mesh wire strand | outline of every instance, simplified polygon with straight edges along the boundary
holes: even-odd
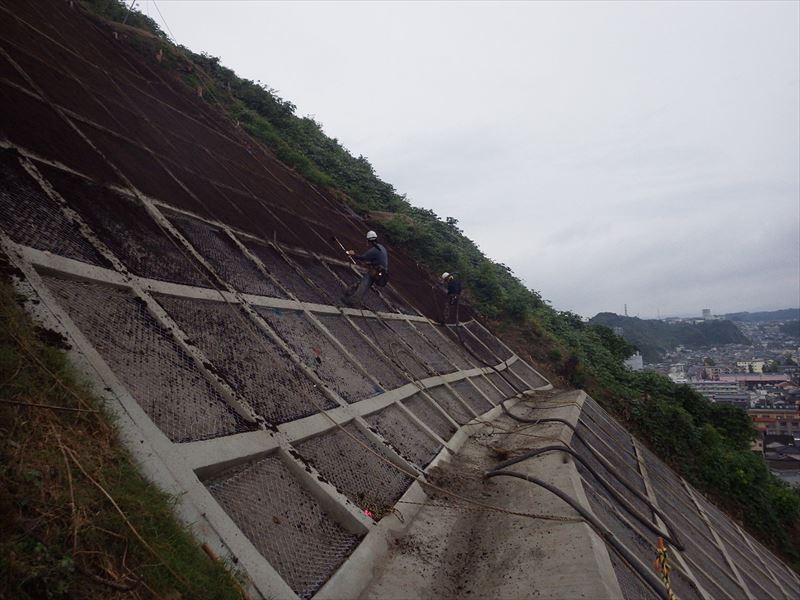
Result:
[[[292,361],[290,357],[250,321],[248,316],[237,307],[220,302],[205,301],[158,294],[157,300],[190,338],[190,342],[199,347],[234,390],[244,398],[256,412],[275,425],[317,413],[320,408],[330,408],[336,405]],[[233,312],[239,311],[240,318]]]
[[[440,411],[435,407],[425,398],[419,393],[417,393],[401,402],[418,418],[445,441],[448,441],[456,431],[456,427],[442,415]]]
[[[107,266],[107,263],[80,233],[77,227],[67,219],[58,205],[48,197],[35,181],[24,171],[13,152],[8,150],[0,150],[0,222],[0,226],[14,242],[52,253],[95,265]]]
[[[337,489],[362,509],[369,509],[378,519],[389,511],[412,482],[411,478],[383,462],[356,442],[339,428],[296,444],[297,451],[315,467],[323,477],[330,481]],[[344,427],[348,432],[380,454],[385,454],[378,445],[370,441],[366,437],[354,424],[350,423]]]
[[[235,289],[242,292],[259,295],[282,298],[287,297],[275,284],[259,271],[255,265],[234,243],[225,232],[207,223],[181,214],[165,211],[170,220],[209,263],[216,272]]]
[[[358,543],[360,537],[346,531],[326,514],[318,502],[304,489],[278,457],[270,456],[230,470],[205,483],[206,487],[248,539],[296,593],[302,598],[310,598],[346,559]]]
[[[82,282],[45,275],[43,280],[73,320],[152,420],[174,442],[194,441],[222,436],[254,429],[228,407],[206,379],[201,376],[190,357],[178,346],[149,313],[143,302],[122,289],[95,283]]]
[[[300,311],[260,308],[257,311],[295,352],[299,355],[307,366],[315,371],[322,381],[349,403],[370,397],[383,391],[363,375],[347,358],[339,348],[335,345]]]
[[[372,427],[397,450],[405,458],[422,469],[431,462],[442,446],[420,429],[398,406],[391,405],[381,411],[365,417],[366,422]]]

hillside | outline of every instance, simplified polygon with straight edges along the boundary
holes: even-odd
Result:
[[[656,493],[687,532],[706,531],[687,543],[687,559],[696,565],[712,554],[719,567],[704,565],[706,595],[716,596],[719,585],[736,598],[749,585],[725,553],[754,541],[703,498],[704,493],[789,562],[799,563],[800,498],[770,475],[763,462],[748,450],[754,432],[744,412],[715,404],[652,373],[631,373],[621,365],[632,346],[603,325],[586,324],[576,315],[555,310],[505,268],[485,257],[452,220],[410,206],[392,187],[376,179],[366,159],[354,157],[267,89],[241,80],[214,59],[175,46],[143,16],[133,12],[126,27],[83,12],[82,5],[0,2],[4,14],[1,101],[7,118],[2,122],[0,242],[15,266],[14,279],[48,327],[71,337],[72,354],[115,407],[133,453],[154,480],[176,496],[178,511],[218,553],[233,556],[266,597],[309,596],[359,584],[356,562],[372,558],[388,527],[400,528],[421,503],[468,477],[441,467],[481,425],[492,435],[466,447],[481,460],[464,460],[475,494],[509,499],[505,486],[484,480],[485,468],[527,449],[532,437],[555,436],[589,464],[558,460],[525,463],[530,475],[549,475],[604,519],[592,528],[568,520],[540,529],[555,553],[528,547],[533,556],[561,557],[568,545],[554,543],[554,531],[599,552],[604,562],[586,556],[588,564],[634,587],[636,566],[648,572],[657,520],[641,496]],[[357,309],[341,306],[341,291],[358,276],[336,242],[361,248],[366,228],[378,228],[392,256],[392,280]],[[456,265],[470,290],[458,323],[440,327],[444,295],[434,285],[436,271]],[[510,505],[489,514],[447,509],[478,529],[497,516],[509,530],[522,530],[510,517],[546,520]],[[637,489],[645,508],[620,508],[597,474]],[[624,532],[639,558],[608,558],[612,527]],[[760,581],[780,599],[797,579],[776,559],[768,558],[783,580]],[[113,0],[94,3],[106,15],[122,17],[127,7]],[[701,584],[682,565],[675,576],[689,593]],[[753,551],[747,570],[768,572],[761,552]],[[545,393],[553,386],[585,389],[551,397]],[[495,444],[512,432],[513,445]],[[543,413],[561,420],[540,424]],[[714,537],[724,527],[727,541]]]
[[[743,321],[747,322],[768,321],[781,321],[796,320],[800,319],[800,309],[792,308],[773,311],[757,312],[746,312],[730,313],[723,316],[730,321]]]
[[[728,344],[749,344],[749,341],[731,321],[723,320],[706,321],[701,323],[668,323],[658,320],[650,320],[623,316],[612,313],[599,313],[589,322],[612,328],[620,327],[623,331],[623,337],[641,351],[645,361],[650,363],[660,361],[665,353],[681,345],[691,347],[707,347]]]

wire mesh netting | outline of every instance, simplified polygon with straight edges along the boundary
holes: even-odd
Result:
[[[622,478],[642,495],[646,497],[646,490],[643,479],[636,462],[631,463],[622,458],[625,445],[630,439],[606,438],[603,431],[587,427],[583,421],[579,421],[576,428],[577,433],[613,466],[614,473],[609,473],[603,467],[603,476],[607,479],[615,474]],[[612,484],[615,484],[615,488],[626,496],[630,494],[614,477]],[[588,450],[575,436],[572,443],[588,454]],[[646,512],[648,511],[638,498],[633,498],[638,507]]]
[[[292,254],[290,257],[304,273],[306,277],[312,281],[320,288],[324,291],[326,299],[325,303],[329,304],[340,305],[340,299],[345,290],[345,286],[319,259]]]
[[[460,370],[467,370],[473,368],[475,365],[467,359],[463,350],[450,336],[440,334],[433,326],[428,323],[422,322],[415,322],[414,326],[419,334],[423,336],[429,343],[434,346],[446,357],[448,361],[454,365]]]
[[[574,436],[571,443],[572,448],[584,459],[592,472],[590,476],[596,487],[601,487],[600,483],[594,480],[595,475],[602,478],[621,496],[629,501],[639,513],[647,518],[652,519],[651,511],[643,501],[627,490],[617,477],[624,479],[627,483],[636,489],[644,493],[640,478],[637,483],[638,475],[629,470],[614,469],[613,471],[608,470],[602,463],[593,456],[589,449],[578,437]],[[580,424],[577,430],[582,434],[586,434],[585,429],[581,431]],[[595,448],[603,456],[602,450]]]
[[[749,548],[742,539],[732,540],[724,534],[719,533],[728,554],[731,558],[750,591],[757,598],[770,597],[780,599],[786,598],[779,587],[772,579],[755,556],[745,554],[741,549]]]
[[[618,463],[623,462],[633,472],[640,473],[639,465],[631,435],[624,429],[618,426],[617,422],[611,420],[610,416],[591,399],[587,397],[584,401],[580,418],[581,425],[588,430],[590,442],[597,448],[602,447],[605,457]],[[592,442],[593,438],[599,442]],[[606,443],[600,443],[599,439]]]
[[[649,564],[655,556],[655,546],[651,544],[635,531],[617,515],[613,507],[613,503],[609,505],[607,497],[605,502],[599,490],[594,487],[591,482],[585,480],[584,489],[592,511],[625,547],[645,565]],[[653,599],[660,597],[644,582],[631,565],[616,552],[609,543],[608,550],[620,587],[626,600]],[[583,476],[588,472],[577,462],[579,472]]]
[[[14,242],[91,264],[102,266],[109,265],[80,233],[76,225],[68,220],[57,203],[48,197],[38,184],[22,167],[18,161],[16,153],[8,150],[0,150],[0,222],[2,229]]]
[[[385,389],[393,389],[408,383],[407,379],[392,365],[382,352],[373,349],[355,328],[348,321],[345,317],[338,315],[317,314],[316,316],[338,341],[343,344],[354,357],[371,375],[377,379]],[[381,342],[380,338],[375,341]]]
[[[469,353],[462,343],[453,327],[449,327],[437,324],[432,326],[442,335],[440,336],[448,341],[449,352],[459,355],[459,359],[455,364],[464,366],[459,368],[467,369],[485,365]]]
[[[414,373],[418,377],[424,377],[430,374],[445,374],[457,370],[440,351],[418,333],[410,323],[404,320],[389,319],[385,321],[392,331],[412,349],[413,357],[417,357],[416,364],[420,369]],[[423,371],[422,366],[427,365],[429,371]]]
[[[547,381],[543,377],[538,374],[529,366],[521,360],[516,360],[509,368],[519,379],[526,383],[531,390],[546,385]]]
[[[491,409],[492,405],[487,401],[475,386],[468,380],[462,380],[449,384],[473,410],[476,414],[480,415]]]
[[[301,455],[306,459],[329,481],[343,494],[362,509],[367,509],[378,519],[388,513],[400,497],[412,483],[411,478],[381,460],[361,444],[365,445],[381,456],[386,455],[379,446],[371,441],[352,422],[344,426],[347,433],[338,428],[293,445]]]
[[[269,272],[290,292],[300,301],[323,304],[328,304],[330,301],[322,291],[310,285],[298,272],[293,265],[286,261],[280,253],[270,246],[249,241],[245,245],[262,263]]]
[[[504,398],[503,394],[494,386],[488,381],[486,377],[481,375],[470,378],[470,381],[488,397],[490,401],[498,405]]]
[[[192,360],[150,314],[143,302],[123,289],[97,283],[81,282],[45,274],[43,280],[62,306],[154,423],[174,442],[185,442],[217,437],[254,429],[231,410],[205,378],[200,373]]]
[[[478,366],[495,366],[502,361],[477,339],[473,336],[463,323],[453,327],[451,329],[458,339],[460,344]]]
[[[304,362],[307,366],[315,371],[322,381],[347,402],[352,403],[383,392],[381,388],[374,384],[353,365],[339,348],[335,345],[300,311],[262,308],[258,307],[257,311]]]
[[[402,456],[422,469],[431,462],[442,446],[422,430],[396,405],[391,405],[378,412],[365,417],[365,421],[372,427],[385,439],[391,443]]]
[[[270,456],[230,469],[204,484],[243,533],[293,590],[302,598],[309,598],[318,590],[349,555],[359,542],[359,536],[348,532],[326,514],[316,499],[304,489],[278,457]]]
[[[471,332],[497,357],[501,360],[505,360],[511,357],[513,353],[496,337],[474,320],[466,324],[467,329]]]
[[[725,558],[704,521],[677,476],[664,466],[659,473],[660,465],[653,460],[653,456],[646,449],[645,458],[651,483],[661,509],[684,535],[680,538],[686,547],[684,557],[707,575],[701,583],[709,592],[714,593],[709,587],[721,588],[733,598],[740,598],[744,593],[735,578]],[[692,569],[699,579],[698,569]],[[709,581],[707,577],[713,577],[713,582]]]
[[[443,415],[439,409],[435,406],[420,393],[417,393],[401,402],[419,419],[444,440],[448,441],[456,431],[456,426]]]
[[[209,288],[208,275],[202,266],[189,256],[189,252],[179,246],[179,242],[173,239],[158,226],[139,202],[100,186],[54,168],[42,167],[43,172],[48,180],[74,210],[79,213],[98,237],[131,272],[144,277]]]
[[[491,382],[493,384],[499,389],[505,398],[508,398],[513,396],[524,389],[516,380],[508,378],[508,374],[504,371],[500,372],[493,371],[486,375]]]
[[[757,557],[751,554],[745,555],[739,549],[748,547],[742,536],[749,534],[737,530],[728,516],[707,500],[699,492],[694,493],[703,508],[734,562],[742,574],[747,571],[754,575],[759,574],[757,582],[771,593],[781,593],[769,576],[765,573]],[[797,582],[792,581],[792,572],[785,566],[778,563],[772,556],[765,556],[763,552],[761,555],[769,564],[770,569],[780,581],[785,589],[792,589],[797,587]],[[758,597],[760,591],[750,589]],[[751,543],[755,541],[751,538]]]
[[[443,385],[426,389],[426,393],[430,395],[437,404],[453,419],[460,425],[464,425],[475,417],[464,404],[456,398],[450,389]]]
[[[250,405],[256,412],[275,425],[306,416],[336,405],[292,361],[290,357],[264,333],[256,327],[239,307],[221,302],[204,301],[159,294],[156,299],[189,337],[191,343],[197,346],[212,362],[219,373]]]
[[[220,276],[234,288],[239,291],[252,294],[283,298],[287,297],[270,279],[259,271],[255,265],[236,245],[225,232],[205,222],[181,214],[164,211],[169,219]]]

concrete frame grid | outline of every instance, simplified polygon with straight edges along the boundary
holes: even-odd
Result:
[[[742,576],[740,570],[741,565],[737,565],[726,548],[721,535],[701,503],[696,490],[684,478],[678,478],[680,485],[690,499],[695,511],[707,529],[707,533],[695,530],[691,533],[693,537],[701,536],[705,541],[718,549],[725,560],[725,565],[718,564],[715,559],[707,555],[699,544],[690,551],[681,551],[673,547],[669,549],[675,560],[673,570],[682,573],[694,587],[699,596],[707,600],[713,599],[720,592],[732,600],[738,600],[723,589],[707,590],[695,573],[701,574],[708,580],[716,582],[720,573],[708,573],[692,555],[700,552],[707,561],[717,569],[724,571],[738,584],[744,597],[751,599],[756,598],[770,598],[774,600],[789,600],[794,597],[763,559],[760,552],[756,551],[757,541],[753,539],[737,525],[731,521],[731,525],[745,544],[759,560],[760,567],[754,564],[751,574],[759,571],[764,574],[773,582],[783,595],[776,595],[764,589],[757,579],[752,580],[758,586],[758,590],[751,589]],[[624,436],[629,440],[634,452],[640,477],[644,485],[648,499],[656,506],[667,513],[683,510],[657,494],[652,482],[652,476],[661,477],[655,467],[663,466],[650,464],[644,446],[629,432],[625,431]],[[600,454],[606,456],[619,453],[619,449],[610,445],[602,436],[598,436],[605,448]],[[612,421],[604,410],[598,409],[597,413],[608,426],[620,429],[619,425]],[[643,533],[641,525],[622,515],[621,516],[631,529]],[[664,531],[666,525],[658,514],[653,514],[653,522]],[[584,486],[590,484],[584,481]]]
[[[371,548],[364,558],[375,554],[391,531],[403,525],[395,514],[374,523],[329,483],[324,482],[315,470],[296,458],[293,444],[351,422],[384,453],[384,458],[422,481],[425,475],[401,455],[362,418],[394,405],[423,433],[442,447],[428,469],[445,459],[468,437],[471,425],[462,427],[424,390],[445,386],[473,417],[471,424],[476,426],[478,416],[449,384],[504,369],[517,360],[516,355],[501,365],[460,370],[448,360],[455,371],[443,375],[430,371],[430,376],[418,381],[404,372],[407,384],[349,405],[318,378],[254,310],[254,306],[289,308],[302,311],[321,334],[331,341],[358,370],[377,385],[375,378],[319,320],[315,314],[340,314],[377,353],[383,351],[351,318],[404,320],[415,330],[414,323],[430,323],[424,316],[374,312],[299,302],[238,239],[243,235],[220,223],[212,223],[223,230],[250,261],[288,295],[289,300],[242,294],[228,285],[158,209],[164,204],[120,187],[114,189],[140,201],[158,225],[211,274],[219,288],[215,290],[153,280],[133,275],[37,170],[30,154],[21,149],[21,165],[59,207],[67,220],[77,226],[81,234],[114,268],[98,267],[14,243],[5,233],[0,234],[1,247],[25,276],[19,288],[43,300],[35,315],[48,326],[67,335],[74,342],[76,361],[100,388],[112,391],[103,395],[117,407],[124,437],[149,477],[170,493],[180,495],[179,515],[189,522],[198,523],[197,534],[221,555],[233,555],[249,574],[258,595],[295,596],[205,489],[201,481],[234,465],[275,453],[334,520],[347,530],[367,537],[362,545]],[[156,427],[40,279],[39,271],[123,288],[144,302],[150,315],[170,333],[174,342],[192,358],[196,368],[240,417],[258,427],[255,431],[175,445]],[[152,296],[152,292],[225,303],[245,310],[247,319],[288,355],[294,364],[334,402],[337,407],[280,425],[274,430],[219,376],[203,352],[193,344]],[[443,440],[400,401],[418,393],[458,430],[450,440]],[[363,569],[348,559],[322,589],[355,590],[354,582],[363,581],[351,572]],[[400,500],[418,503],[426,497],[416,480]],[[258,242],[270,244],[305,278],[303,271],[291,261],[290,254],[300,252],[263,239]],[[501,410],[487,397],[493,408],[484,417],[491,419]],[[421,342],[438,351],[435,344],[419,332]],[[434,328],[443,343],[454,343]],[[310,255],[324,265],[333,260]],[[404,508],[405,520],[416,510]],[[64,166],[45,161],[59,168]]]
[[[235,464],[270,454],[278,455],[304,487],[316,497],[336,521],[352,532],[367,535],[350,558],[318,592],[317,597],[354,596],[369,569],[380,554],[387,534],[403,527],[393,514],[375,524],[331,486],[317,480],[315,471],[310,471],[293,456],[292,443],[330,431],[341,424],[352,422],[371,440],[376,441],[387,459],[404,469],[410,465],[369,428],[363,417],[393,405],[398,406],[419,426],[421,431],[441,443],[447,442],[428,468],[447,458],[480,422],[476,419],[462,428],[424,390],[445,385],[470,414],[475,414],[448,384],[465,379],[481,377],[502,395],[496,385],[484,376],[501,370],[523,390],[530,387],[508,368],[519,359],[516,355],[491,367],[476,365],[473,369],[428,377],[418,382],[404,373],[410,383],[350,405],[329,393],[337,404],[336,408],[282,425],[272,432],[219,376],[205,368],[202,352],[185,342],[185,336],[176,328],[172,330],[176,343],[189,354],[205,376],[239,415],[258,423],[260,430],[192,443],[173,444],[154,425],[99,355],[54,299],[38,277],[37,269],[49,270],[67,277],[96,281],[128,289],[145,301],[148,311],[163,325],[174,325],[169,317],[149,295],[151,291],[228,303],[239,306],[246,311],[254,306],[288,308],[303,311],[318,330],[340,349],[347,360],[368,376],[367,371],[315,315],[322,314],[341,315],[369,347],[381,351],[351,319],[357,317],[405,320],[415,330],[414,323],[427,321],[417,309],[417,316],[386,313],[364,315],[361,311],[328,305],[286,301],[243,294],[231,289],[219,278],[220,292],[154,281],[132,276],[119,261],[112,261],[113,270],[104,269],[14,244],[0,231],[0,244],[25,277],[17,286],[28,295],[41,297],[43,303],[28,308],[42,321],[72,338],[78,351],[72,353],[77,364],[99,384],[98,389],[119,414],[123,437],[149,476],[167,490],[182,497],[177,509],[184,520],[195,524],[199,536],[221,555],[232,554],[253,578],[253,591],[275,597],[294,596],[274,569],[260,555],[216,503],[199,480]],[[449,441],[441,439],[407,409],[401,401],[417,393],[458,430]],[[19,89],[45,102],[96,151],[94,144],[74,125],[73,120],[99,128],[118,137],[124,137],[54,103],[3,50],[3,54],[31,85],[35,94],[24,88]],[[290,257],[294,254],[314,258],[341,281],[329,264],[348,268],[350,264],[273,241],[268,243],[311,285],[319,288]],[[158,206],[169,206],[145,195],[131,184],[107,158],[97,152],[130,188],[114,188],[147,206],[154,219],[160,214]],[[174,162],[137,141],[123,138],[149,154],[190,197],[199,200],[168,167]],[[223,226],[224,230],[252,262],[257,263],[237,238],[258,237]],[[242,182],[237,180],[251,197],[279,223],[285,224],[277,213]],[[787,585],[768,567],[766,558],[756,554],[771,578],[788,598]],[[425,496],[417,480],[400,500],[424,500]],[[198,127],[209,128],[206,124],[138,88],[139,92],[194,121]],[[112,116],[104,101],[72,73],[66,72]],[[63,212],[79,226],[87,239],[94,234],[62,203]],[[646,465],[638,447],[634,445],[649,497],[651,492]],[[215,132],[253,155],[251,148],[226,132],[214,128]],[[262,161],[258,160],[259,167],[290,192],[294,191]],[[111,74],[63,46],[66,50],[102,73],[121,91]],[[461,329],[490,356],[495,355],[467,326]],[[24,155],[79,175],[72,170],[17,147]],[[157,129],[143,109],[128,100],[129,109]],[[235,179],[233,172],[206,147],[199,145],[201,149]],[[279,345],[280,337],[262,323],[257,325],[271,341]],[[736,526],[748,546],[768,552]],[[714,535],[727,562],[731,562],[719,535]],[[329,208],[336,209],[329,199],[310,186]],[[491,419],[501,411],[496,406],[483,416]],[[178,242],[191,253],[191,245],[184,239]],[[300,177],[286,170],[290,183]],[[313,373],[303,372],[311,381],[318,382]],[[290,360],[298,364],[300,358],[289,352]],[[195,174],[214,185],[226,185]],[[705,515],[705,524],[713,531],[711,520]],[[259,317],[247,311],[248,322]],[[411,520],[414,511],[406,510],[406,520]],[[312,227],[313,234],[324,241],[318,231]],[[443,342],[448,338],[435,328]],[[795,583],[800,585],[795,574],[789,573]],[[256,152],[267,152],[256,144]],[[30,24],[24,24],[47,37]],[[13,18],[14,13],[0,6]]]

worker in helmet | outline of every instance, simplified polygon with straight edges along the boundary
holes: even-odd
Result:
[[[375,283],[381,286],[385,286],[388,280],[388,254],[386,248],[377,241],[377,234],[373,231],[368,231],[366,237],[369,247],[363,254],[357,256],[353,250],[348,250],[347,254],[359,263],[363,263],[366,269],[360,281],[349,288],[342,298],[342,302],[350,306],[360,306],[367,291]]]
[[[447,301],[443,323],[450,323],[451,316],[458,320],[458,306],[462,287],[460,279],[454,273],[444,272],[441,276],[441,281],[445,289],[447,296]]]

